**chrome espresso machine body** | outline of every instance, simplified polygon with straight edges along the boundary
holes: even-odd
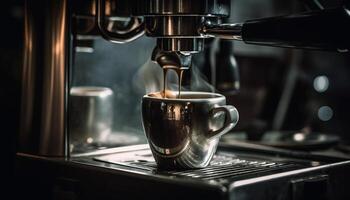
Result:
[[[328,10],[310,12],[297,15],[253,20],[235,24],[220,23],[230,15],[231,0],[96,0],[67,0],[38,2],[27,0],[25,4],[24,53],[22,76],[22,98],[20,131],[18,139],[18,150],[16,158],[16,177],[20,187],[24,192],[18,195],[32,196],[41,199],[97,199],[118,198],[137,199],[141,198],[166,199],[207,199],[211,198],[222,199],[350,199],[350,193],[346,190],[350,179],[350,162],[347,158],[306,152],[298,152],[251,144],[225,143],[221,144],[209,167],[201,169],[178,171],[164,171],[158,170],[147,145],[136,145],[120,147],[108,145],[98,149],[88,148],[82,151],[76,151],[71,134],[72,117],[69,113],[72,108],[70,103],[74,75],[80,73],[75,70],[76,51],[90,51],[94,40],[101,37],[113,43],[132,43],[144,34],[155,39],[152,57],[149,51],[149,57],[161,66],[171,63],[180,66],[190,66],[192,57],[198,53],[205,51],[206,42],[212,38],[242,40],[247,43],[275,46],[342,51],[346,51],[350,47],[348,38],[349,30],[343,29],[344,25],[349,25],[350,14],[347,3],[340,7]],[[229,90],[239,90],[239,77],[235,76],[228,85]],[[344,24],[326,23],[335,18]],[[331,25],[329,29],[324,27],[325,23]]]

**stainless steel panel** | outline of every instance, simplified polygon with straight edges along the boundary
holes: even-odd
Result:
[[[24,59],[22,75],[22,95],[21,116],[19,140],[19,151],[21,152],[49,156],[65,156],[67,153],[66,142],[66,121],[67,75],[69,63],[70,30],[69,25],[70,14],[68,4],[68,0],[43,1],[39,3],[32,0],[27,0],[25,4],[24,53]]]

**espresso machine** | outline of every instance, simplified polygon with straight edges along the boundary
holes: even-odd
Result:
[[[118,46],[120,60],[124,54],[132,54],[131,49],[144,48],[148,53],[148,60],[158,67],[158,73],[162,66],[171,65],[190,71],[196,55],[205,53],[213,39],[236,40],[249,44],[331,51],[346,53],[350,47],[349,30],[343,27],[350,25],[349,1],[345,1],[339,6],[329,9],[316,8],[308,12],[278,17],[262,18],[250,20],[240,23],[230,23],[226,20],[232,9],[231,0],[208,0],[204,1],[190,0],[77,0],[45,1],[40,3],[30,0],[25,1],[24,41],[24,54],[22,74],[22,97],[20,129],[16,159],[16,177],[23,192],[19,196],[31,196],[41,199],[93,199],[122,198],[133,199],[144,198],[163,199],[195,198],[236,199],[348,199],[350,194],[347,190],[350,162],[347,157],[309,152],[302,152],[246,143],[232,142],[221,143],[208,168],[177,171],[158,170],[146,141],[141,139],[130,142],[133,136],[128,129],[123,129],[126,143],[112,143],[108,141],[121,141],[120,137],[102,137],[104,141],[95,143],[96,138],[81,136],[86,144],[80,146],[75,144],[78,123],[74,120],[79,118],[74,113],[84,113],[77,110],[72,113],[74,97],[82,92],[73,92],[84,78],[78,68],[79,63],[84,65],[93,64],[86,55],[79,58],[78,52],[87,52],[102,51],[106,55],[114,53],[111,46]],[[95,102],[94,105],[108,105],[107,99],[113,92],[116,98],[125,98],[134,105],[138,104],[138,100],[133,100],[119,88],[128,87],[135,91],[137,87],[126,85],[113,85],[113,90],[89,87],[87,97],[99,90],[99,100],[89,98],[87,102]],[[221,90],[236,93],[240,89],[238,68],[234,65],[231,69],[226,69],[233,74],[222,85]],[[99,68],[91,76],[108,76],[108,72],[103,74],[104,68]],[[135,56],[123,63],[127,65],[132,62],[143,69]],[[99,123],[100,127],[110,126],[107,118]],[[116,57],[111,56],[97,59],[105,59],[104,62],[112,62]],[[131,118],[127,118],[110,129],[116,129]],[[128,66],[116,66],[121,72]],[[135,47],[126,47],[122,45],[135,43]],[[148,37],[145,41],[138,40],[144,35]],[[143,72],[135,81],[142,81]],[[96,44],[102,37],[105,41]],[[125,114],[132,112],[126,108]],[[79,100],[78,106],[85,103]],[[114,109],[110,107],[103,112]]]

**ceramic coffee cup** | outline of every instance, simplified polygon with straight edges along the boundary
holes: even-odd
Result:
[[[143,125],[145,133],[153,155],[159,168],[168,169],[181,169],[202,168],[207,166],[215,153],[220,137],[232,129],[237,124],[239,116],[237,109],[234,106],[226,105],[226,100],[224,96],[216,93],[196,92],[181,92],[181,99],[171,98],[162,98],[159,92],[145,95],[142,100],[142,111]]]

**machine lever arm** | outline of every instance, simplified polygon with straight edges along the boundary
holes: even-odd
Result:
[[[250,20],[240,24],[212,24],[208,23],[200,30],[202,34],[209,36],[217,37],[225,39],[242,40],[248,44],[252,44],[283,47],[289,47],[307,49],[341,51],[348,51],[350,48],[350,10],[345,7],[338,7],[340,8],[327,9],[319,11],[314,11],[291,15],[275,17]]]

